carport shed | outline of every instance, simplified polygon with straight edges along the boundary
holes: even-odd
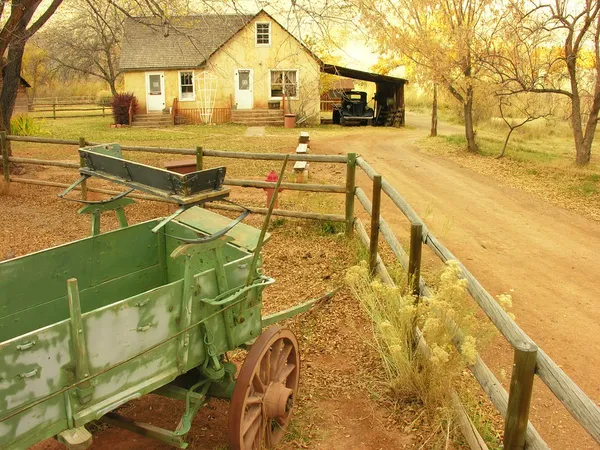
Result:
[[[404,85],[409,81],[402,78],[362,71],[331,64],[324,64],[320,67],[322,72],[354,79],[359,80],[372,82],[376,84],[375,103],[374,107],[375,113],[375,125],[392,126],[394,125],[405,126]]]

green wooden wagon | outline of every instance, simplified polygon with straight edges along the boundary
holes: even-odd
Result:
[[[92,438],[83,425],[98,419],[185,449],[185,439],[195,415],[210,397],[231,399],[229,417],[229,444],[232,449],[257,449],[274,446],[282,439],[291,416],[299,380],[299,356],[296,338],[291,331],[274,325],[263,331],[264,326],[276,320],[261,318],[262,289],[275,281],[263,274],[259,264],[252,264],[260,231],[242,223],[213,239],[198,239],[224,229],[231,220],[194,205],[167,222],[161,219],[145,222],[115,230],[0,263],[0,449],[23,449],[52,435],[71,449],[88,448]],[[183,401],[186,409],[175,430],[167,430],[121,417],[115,410],[127,402],[151,392]],[[226,356],[228,351],[251,345],[239,374]],[[302,306],[296,311],[286,311],[281,318],[308,308]]]

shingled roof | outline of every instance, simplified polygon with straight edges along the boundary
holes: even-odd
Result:
[[[125,33],[121,51],[120,70],[177,69],[201,67],[212,54],[253,19],[255,15],[198,15],[196,16],[184,16],[171,18],[168,25],[163,25],[158,17],[143,17],[128,19],[125,24]]]

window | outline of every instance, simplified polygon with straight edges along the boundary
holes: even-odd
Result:
[[[194,79],[194,71],[183,71],[179,73],[179,86],[180,92],[179,99],[182,101],[191,101],[195,100]]]
[[[271,46],[271,24],[268,22],[256,22],[255,33],[256,38],[255,40],[256,46]]]
[[[286,97],[297,98],[298,94],[298,70],[271,70],[270,91],[270,95],[271,99],[281,99],[284,92]]]

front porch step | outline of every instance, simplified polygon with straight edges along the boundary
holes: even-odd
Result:
[[[174,125],[172,116],[169,114],[151,114],[139,114],[134,116],[132,126],[137,127],[152,128],[156,128],[161,127],[170,126]]]
[[[282,126],[284,121],[284,115],[283,110],[256,109],[252,110],[232,110],[231,115],[231,123],[243,124],[251,126]]]

